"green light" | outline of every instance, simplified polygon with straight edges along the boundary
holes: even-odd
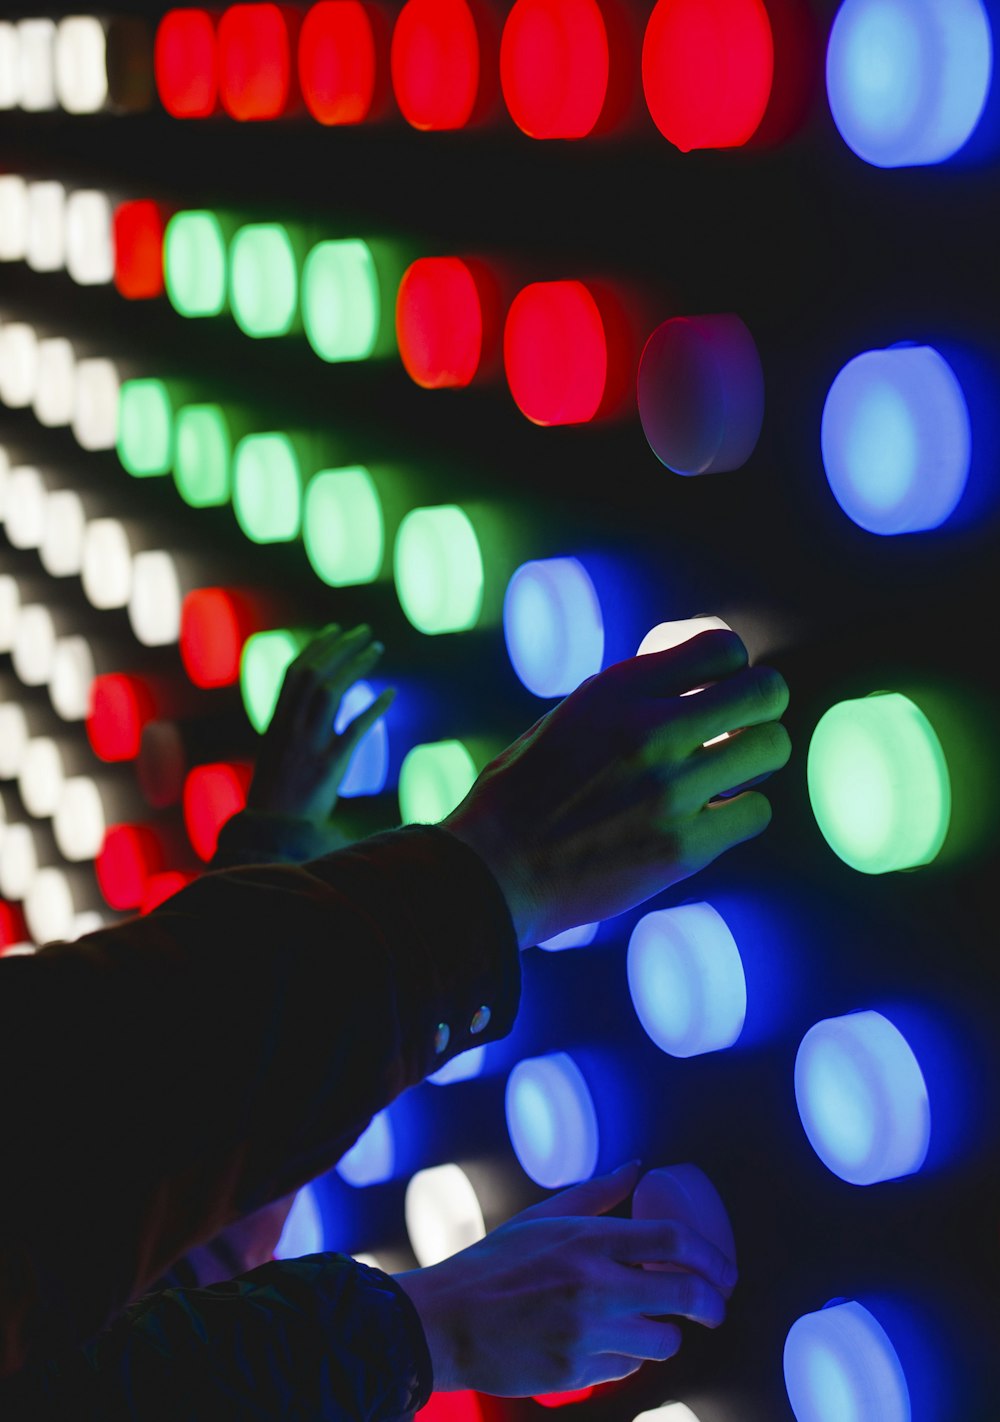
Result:
[[[232,437],[229,422],[223,408],[214,404],[184,406],[178,413],[175,426],[174,480],[179,493],[189,506],[200,508],[225,504],[230,498],[230,467],[232,455]]]
[[[427,635],[466,630],[475,626],[482,608],[484,588],[483,562],[476,533],[466,513],[457,505],[412,510],[403,520],[398,531],[394,553],[394,573],[397,592],[403,611],[412,624]]]
[[[401,819],[403,823],[437,823],[451,813],[465,797],[477,777],[476,766],[469,751],[461,741],[451,740],[415,746],[406,756],[400,768],[398,789]]]
[[[374,353],[378,339],[382,305],[375,259],[368,244],[358,239],[321,242],[312,249],[305,262],[303,273],[302,313],[307,338],[317,354],[328,362],[365,360]]]
[[[298,455],[291,439],[280,432],[245,436],[237,445],[234,458],[233,487],[233,504],[238,523],[248,538],[257,543],[290,541],[299,535],[302,514],[302,477]]]
[[[230,251],[230,300],[234,318],[242,330],[251,337],[274,337],[287,334],[295,324],[298,306],[298,264],[293,242],[288,230],[279,223],[242,226],[234,236]]]
[[[167,295],[174,308],[184,317],[202,317],[218,315],[225,309],[227,284],[226,236],[219,218],[210,211],[191,210],[175,214],[168,222],[164,237],[164,276]]]
[[[384,557],[384,527],[381,500],[371,476],[364,467],[319,471],[306,489],[303,528],[306,551],[313,569],[326,584],[339,587],[373,582],[380,573]]]
[[[169,472],[173,459],[173,437],[174,403],[167,385],[163,380],[142,378],[124,381],[119,392],[117,447],[120,462],[129,474],[138,477],[158,476]]]
[[[310,639],[304,632],[285,629],[274,629],[250,635],[243,647],[240,670],[240,683],[243,702],[250,723],[258,733],[264,734],[271,722],[287,668]]]
[[[832,849],[845,863],[862,873],[880,874],[930,863],[941,850],[950,824],[951,796],[949,772],[941,744],[929,720],[915,703],[897,692],[837,703],[822,717],[812,737],[808,755],[807,778],[812,807],[820,829]]]

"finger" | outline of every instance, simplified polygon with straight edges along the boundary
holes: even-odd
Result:
[[[722,1292],[696,1273],[635,1269],[628,1271],[635,1277],[623,1289],[635,1311],[650,1317],[681,1317],[709,1328],[717,1328],[726,1318],[726,1302]]]
[[[372,641],[374,633],[368,624],[361,624],[345,632],[339,632],[329,637],[323,634],[313,642],[303,655],[306,659],[304,665],[323,681],[336,673],[339,667]]]
[[[640,1161],[631,1161],[612,1172],[571,1187],[521,1212],[517,1218],[539,1218],[599,1215],[619,1204],[632,1192],[638,1180],[641,1168]]]
[[[610,1218],[595,1223],[601,1249],[608,1255],[623,1264],[669,1264],[693,1271],[719,1288],[731,1289],[736,1283],[736,1265],[722,1250],[692,1227],[677,1220],[655,1220],[641,1221]]]
[[[342,700],[348,689],[372,671],[385,650],[381,642],[373,642],[365,646],[356,647],[347,652],[335,668],[316,685],[309,701],[304,723],[308,731],[327,745],[334,734],[336,720]]]
[[[647,1361],[666,1361],[679,1353],[682,1341],[681,1328],[676,1324],[649,1318],[641,1317],[617,1323],[609,1333],[607,1347],[609,1351],[625,1358]]]
[[[767,665],[746,669],[738,674],[707,687],[696,695],[685,699],[683,707],[678,713],[678,724],[688,729],[692,748],[725,733],[779,719],[787,709],[789,696],[787,684],[779,672]]]
[[[685,825],[685,858],[692,866],[691,873],[706,865],[730,848],[760,835],[769,825],[772,814],[771,807],[765,796],[755,791],[747,791],[730,799],[709,803]]]
[[[394,700],[397,693],[395,688],[391,687],[383,691],[368,708],[358,714],[339,736],[339,748],[344,755],[350,755],[368,732],[382,717]]]
[[[591,682],[588,691],[591,695],[600,688],[609,691],[616,697],[665,697],[678,696],[697,687],[733,676],[747,667],[748,654],[745,646],[735,632],[712,630],[701,634],[676,648],[634,657],[610,667]]]
[[[700,750],[687,761],[684,774],[685,786],[699,805],[705,805],[714,797],[770,775],[787,764],[791,753],[791,743],[787,731],[779,722],[771,721],[747,729],[721,743]]]

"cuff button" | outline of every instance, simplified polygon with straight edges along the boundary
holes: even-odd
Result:
[[[482,1005],[476,1011],[471,1020],[469,1029],[471,1034],[479,1034],[487,1027],[491,1019],[491,1011],[488,1006]]]
[[[442,1022],[438,1024],[435,1032],[434,1041],[434,1050],[436,1055],[441,1055],[447,1048],[450,1038],[450,1029],[447,1023]]]

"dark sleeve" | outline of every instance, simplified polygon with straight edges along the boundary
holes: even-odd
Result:
[[[251,864],[300,863],[319,858],[347,846],[352,840],[331,820],[320,823],[296,817],[258,810],[243,810],[226,822],[221,829],[215,854],[210,867],[214,870]]]
[[[4,1084],[4,1168],[0,1172],[0,1377],[89,1339],[191,1247],[214,1236],[231,1221],[283,1196],[332,1167],[380,1108],[463,1049],[503,1036],[514,1022],[520,988],[518,946],[504,897],[480,858],[440,828],[410,827],[373,838],[302,866],[255,867],[207,874],[149,915],[28,957],[0,959],[0,1063]]]
[[[157,1417],[179,1422],[238,1422],[242,1419],[300,1419],[304,1422],[397,1422],[425,1404],[431,1390],[431,1364],[419,1319],[410,1300],[392,1278],[341,1255],[323,1254],[265,1265],[229,1282],[202,1289],[174,1288],[140,1300],[90,1343],[0,1383],[0,1411],[7,1422],[150,1422]]]

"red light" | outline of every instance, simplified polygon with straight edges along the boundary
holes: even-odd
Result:
[[[391,70],[393,87],[400,110],[410,125],[423,131],[460,129],[471,121],[479,95],[480,73],[480,36],[474,16],[465,0],[407,0],[396,21],[391,41]]]
[[[158,94],[166,112],[175,118],[204,118],[215,112],[218,105],[217,59],[215,21],[207,10],[185,8],[168,11],[163,17],[157,30],[154,54],[154,70]]]
[[[86,721],[87,735],[95,755],[102,761],[111,762],[133,759],[138,755],[143,727],[158,714],[155,698],[149,685],[139,677],[121,673],[98,675],[92,684],[89,711]]]
[[[535,139],[579,139],[589,134],[599,121],[608,92],[610,62],[608,36],[601,10],[595,0],[517,0],[507,19],[501,43],[500,72],[503,95],[514,123],[524,132]]]
[[[140,914],[147,914],[179,892],[198,876],[193,873],[174,870],[152,874],[147,881],[139,907]]]
[[[221,588],[201,588],[188,593],[182,605],[180,640],[181,658],[190,679],[197,687],[210,688],[231,685],[238,680],[243,645],[250,635],[274,623],[269,607],[259,598],[249,593]]]
[[[102,847],[95,862],[95,870],[99,888],[109,906],[117,911],[137,908],[144,896],[150,877],[162,870],[164,863],[164,848],[156,832],[149,826],[124,824],[108,827]]]
[[[20,906],[0,899],[0,957],[7,948],[31,940]]]
[[[114,280],[119,293],[129,299],[147,299],[162,295],[164,288],[162,250],[164,230],[171,211],[153,200],[142,199],[121,203],[114,212]]]
[[[770,22],[763,0],[658,0],[647,25],[642,56],[642,77],[647,106],[659,131],[682,151],[746,145],[761,123],[770,97],[774,71],[774,48]]]
[[[420,258],[406,270],[398,290],[396,313],[397,337],[402,363],[414,382],[426,389],[469,386],[480,368],[484,344],[484,310],[489,304],[484,273],[457,257]]]
[[[593,1396],[595,1392],[595,1387],[585,1387],[579,1389],[556,1393],[534,1396],[533,1400],[545,1408],[556,1408],[586,1400]]]
[[[432,1393],[427,1403],[416,1415],[423,1422],[483,1422],[483,1413],[478,1394],[472,1390],[446,1393]]]
[[[511,393],[520,410],[535,423],[548,426],[581,423],[594,419],[604,399],[608,376],[608,345],[602,314],[590,289],[578,280],[529,284],[516,296],[508,314],[504,335],[504,362]]]
[[[240,121],[275,119],[287,112],[299,96],[293,89],[293,61],[298,17],[295,11],[283,6],[256,3],[231,5],[221,16],[218,34],[220,99],[225,112]]]
[[[186,779],[183,796],[183,814],[188,837],[198,857],[207,863],[214,855],[219,833],[226,822],[245,807],[252,771],[249,764],[223,762],[194,767]]]
[[[386,46],[380,43],[384,21],[375,9],[359,0],[322,0],[307,12],[300,33],[298,51],[299,81],[304,101],[311,115],[324,125],[358,124],[370,117],[376,102],[379,56]]]

